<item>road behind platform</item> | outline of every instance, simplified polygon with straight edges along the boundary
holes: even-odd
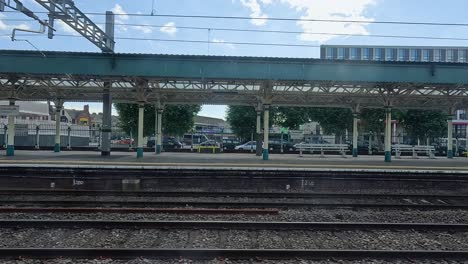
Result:
[[[264,169],[317,170],[395,170],[399,171],[408,170],[449,172],[451,171],[468,172],[468,159],[462,157],[451,159],[440,157],[433,159],[422,157],[415,159],[410,157],[394,158],[392,162],[383,162],[384,156],[362,156],[355,158],[349,156],[345,157],[329,155],[323,158],[318,155],[305,155],[301,157],[296,154],[270,154],[270,160],[266,161],[254,154],[228,153],[215,154],[201,153],[163,153],[159,155],[152,153],[145,153],[143,158],[136,159],[136,153],[126,152],[114,152],[108,157],[101,157],[100,152],[68,151],[57,153],[49,151],[16,151],[14,157],[0,156],[0,166],[36,166],[40,167],[55,166],[131,167],[140,168],[163,167],[177,168],[181,167],[214,168],[227,168],[231,169],[242,168]]]

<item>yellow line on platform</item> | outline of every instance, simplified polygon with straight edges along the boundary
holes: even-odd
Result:
[[[13,164],[34,165],[38,164],[61,165],[65,164],[70,165],[98,165],[131,166],[163,166],[186,167],[196,166],[201,167],[248,167],[271,168],[318,168],[361,169],[402,169],[425,170],[468,170],[468,167],[438,167],[416,166],[385,165],[372,165],[352,164],[348,165],[330,164],[282,164],[274,163],[276,164],[260,163],[163,163],[137,162],[125,162],[93,161],[70,160],[62,161],[38,160],[0,160],[0,164]]]

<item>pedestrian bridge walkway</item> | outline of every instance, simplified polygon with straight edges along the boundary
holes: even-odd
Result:
[[[460,158],[448,159],[442,156],[432,160],[427,158],[415,159],[408,157],[396,159],[391,163],[384,162],[381,156],[364,156],[343,158],[339,155],[322,158],[317,155],[305,155],[301,157],[297,154],[270,154],[270,160],[265,161],[260,159],[253,154],[231,154],[187,153],[163,153],[159,155],[148,153],[142,158],[136,159],[133,152],[113,152],[111,156],[102,157],[100,152],[68,151],[57,153],[50,151],[24,151],[18,150],[16,156],[12,157],[0,156],[0,167],[22,166],[33,167],[71,167],[114,168],[141,168],[145,169],[158,168],[182,168],[207,169],[211,168],[240,169],[267,169],[290,170],[340,170],[413,171],[468,172],[468,158]]]

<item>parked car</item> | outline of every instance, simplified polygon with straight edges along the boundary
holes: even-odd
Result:
[[[203,142],[208,141],[208,137],[207,139],[206,135],[200,134],[184,134],[183,139],[183,143],[188,146],[192,145],[192,143],[195,144],[199,144]],[[192,141],[193,138],[193,143]]]
[[[295,150],[294,146],[291,142],[285,141],[281,142],[281,140],[270,140],[269,143],[269,148],[270,150],[281,151],[281,146],[284,152],[294,151]]]
[[[220,147],[220,144],[214,140],[207,140],[207,141],[200,143],[199,146],[204,147]]]
[[[247,142],[243,144],[237,146],[236,145],[234,149],[237,150],[256,150],[256,141],[250,141],[248,142]]]
[[[118,143],[116,144],[123,145],[129,145],[134,143],[134,139],[128,138],[122,138],[116,142]]]
[[[223,139],[222,144],[223,151],[224,150],[234,150],[236,146],[240,144],[240,142],[236,139]]]
[[[173,137],[164,137],[162,143],[163,150],[164,149],[177,149],[182,148],[182,144],[176,139]],[[148,139],[147,146],[150,147],[154,147],[155,145],[155,137],[151,137]]]

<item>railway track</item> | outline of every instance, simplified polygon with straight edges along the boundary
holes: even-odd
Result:
[[[77,200],[0,200],[0,212],[12,212],[16,209],[19,211],[27,209],[31,211],[35,208],[39,209],[56,208],[68,209],[79,208],[127,208],[136,210],[137,208],[142,210],[146,209],[193,208],[216,208],[220,209],[239,208],[264,208],[279,209],[302,208],[371,208],[404,209],[468,209],[468,203],[453,202],[433,203],[426,201],[423,203],[406,202],[400,201],[398,203],[378,202],[322,202],[313,201],[299,202],[283,202],[279,201],[271,202],[265,201],[261,202],[251,201],[246,202],[228,201],[173,201],[169,200],[165,201],[88,201],[76,199]]]
[[[281,249],[197,249],[177,248],[171,249],[149,248],[143,249],[123,248],[14,248],[0,248],[0,257],[5,258],[38,258],[42,259],[49,258],[100,258],[140,258],[138,257],[153,258],[178,259],[178,258],[201,259],[211,260],[215,258],[227,258],[235,260],[258,259],[256,260],[267,259],[326,259],[330,258],[351,259],[376,258],[391,259],[453,259],[466,260],[468,257],[468,251],[437,251],[415,250],[337,250],[333,249],[325,250],[303,250]]]
[[[468,195],[460,194],[422,194],[368,193],[353,193],[331,192],[265,192],[217,191],[129,191],[95,190],[76,190],[54,189],[0,189],[0,196],[5,195],[9,196],[14,195],[47,196],[71,196],[75,197],[86,196],[107,197],[105,196],[128,197],[219,197],[264,198],[272,198],[276,199],[287,198],[310,199],[315,198],[360,198],[375,199],[384,197],[402,199],[406,198],[415,199],[463,199],[468,200]]]
[[[385,223],[363,222],[272,222],[250,221],[121,221],[99,220],[0,220],[0,228],[42,228],[46,229],[65,228],[70,228],[74,229],[81,228],[101,228],[106,229],[113,228],[118,229],[122,228],[143,229],[199,229],[222,230],[322,230],[413,230],[436,231],[468,231],[468,224],[452,224],[430,223]]]
[[[145,248],[118,248],[114,247],[102,248],[90,247],[86,248],[78,247],[67,247],[57,248],[46,247],[40,248],[24,247],[20,248],[11,247],[7,248],[0,248],[0,258],[80,258],[111,258],[115,259],[122,258],[140,258],[177,259],[181,258],[200,259],[228,258],[233,260],[258,259],[326,259],[332,258],[347,259],[363,259],[367,258],[378,259],[428,259],[435,260],[440,259],[463,260],[468,258],[468,251],[464,250],[406,250],[346,249],[300,249],[278,248],[271,249],[255,248],[196,248],[192,247],[162,248],[157,247]],[[315,230],[328,230],[334,232],[350,230],[397,230],[401,232],[406,229],[411,232],[422,231],[439,231],[464,232],[468,231],[468,225],[454,224],[406,223],[374,223],[310,222],[249,222],[215,221],[131,221],[61,220],[0,220],[0,229],[13,229],[18,231],[29,228],[42,229],[82,229],[90,228],[107,230],[112,229],[160,229],[169,232],[173,230],[185,229],[189,232],[195,232],[199,229],[219,230],[223,232],[230,230],[252,230],[256,231],[269,230],[277,232]],[[42,230],[46,233],[52,231]],[[33,232],[37,235],[37,231]]]

